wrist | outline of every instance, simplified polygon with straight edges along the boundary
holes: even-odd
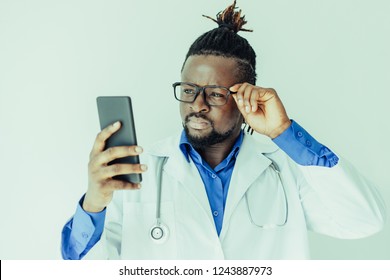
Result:
[[[280,135],[287,129],[291,126],[291,120],[289,119],[286,121],[281,125],[275,129],[270,132],[268,136],[272,139],[274,139]]]
[[[105,206],[97,205],[96,204],[89,201],[88,196],[88,192],[85,196],[84,200],[81,206],[82,206],[83,210],[87,212],[96,213],[103,211],[105,208]]]

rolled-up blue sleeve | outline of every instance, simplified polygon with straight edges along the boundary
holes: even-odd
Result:
[[[303,128],[299,124],[293,120],[291,120],[291,124],[289,128],[285,130],[282,134],[277,137],[273,139],[273,142],[281,149],[292,159],[297,163],[301,165],[308,166],[316,166],[333,167],[338,163],[339,159],[331,150],[324,145],[320,143],[315,139]]]
[[[88,252],[100,239],[104,226],[106,211],[106,209],[97,213],[85,212],[82,207],[84,195],[79,202],[74,216],[64,225],[62,232],[61,247],[61,251],[63,259],[74,260],[81,260]]]

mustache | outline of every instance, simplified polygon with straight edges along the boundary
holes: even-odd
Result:
[[[208,118],[205,114],[201,113],[198,112],[198,113],[193,112],[193,113],[188,114],[185,118],[185,124],[188,123],[190,118],[192,117],[199,118],[203,119],[207,121],[212,125],[214,124],[213,121]]]

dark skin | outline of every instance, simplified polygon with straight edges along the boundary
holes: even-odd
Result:
[[[234,129],[230,137],[219,143],[198,150],[203,159],[213,168],[225,159],[230,152],[232,147],[240,132],[243,118],[233,98],[230,95],[226,105],[220,106],[210,106],[206,104],[203,95],[199,94],[193,103],[180,103],[180,113],[184,124],[188,128],[190,135],[201,138],[209,135],[213,128],[220,133],[224,133],[232,129]],[[215,56],[190,56],[185,63],[182,73],[182,81],[192,83],[200,86],[211,85],[223,86],[228,88],[237,82],[236,68],[236,63],[234,59],[228,59]],[[186,116],[192,113],[203,113],[207,120],[200,118],[191,117],[190,122],[185,123]]]
[[[275,90],[271,88],[264,88],[246,83],[237,83],[237,66],[234,59],[211,55],[207,56],[201,55],[197,56],[190,56],[185,63],[182,73],[182,81],[194,83],[200,86],[209,85],[215,85],[224,86],[237,93],[230,96],[226,105],[216,107],[206,105],[201,94],[192,104],[180,103],[180,111],[183,123],[188,114],[202,112],[204,118],[191,117],[189,122],[185,123],[191,135],[198,137],[206,137],[213,129],[218,132],[223,133],[232,129],[232,133],[224,140],[211,146],[205,147],[199,151],[206,162],[212,167],[217,166],[229,153],[240,132],[241,125],[244,117],[247,124],[258,133],[263,134],[273,139],[279,135],[290,126],[291,122],[287,115],[283,105]],[[91,152],[88,168],[88,176],[89,182],[83,205],[84,210],[90,212],[100,212],[111,202],[114,190],[131,190],[140,189],[140,185],[117,180],[111,178],[121,174],[142,173],[146,171],[147,167],[141,164],[118,164],[108,165],[109,162],[117,158],[142,154],[142,148],[134,146],[115,147],[104,150],[105,142],[110,136],[120,129],[120,123],[118,122],[103,129],[97,136]]]

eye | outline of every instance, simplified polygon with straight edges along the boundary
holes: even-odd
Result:
[[[224,94],[217,92],[211,92],[209,96],[215,98],[223,98],[226,96]]]
[[[195,94],[195,89],[193,88],[183,88],[182,91],[183,93],[188,94]]]

